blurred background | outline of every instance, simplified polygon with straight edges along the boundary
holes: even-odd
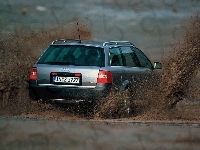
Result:
[[[71,23],[85,23],[92,34],[92,39],[95,40],[105,41],[112,40],[129,40],[142,50],[153,60],[161,59],[166,54],[167,54],[172,45],[177,44],[184,33],[193,15],[194,17],[200,9],[200,0],[168,0],[170,1],[162,0],[125,0],[87,0],[83,1],[77,0],[36,0],[32,1],[22,0],[0,0],[0,35],[2,39],[19,28],[26,28],[35,31],[51,31],[55,27],[59,27],[66,26]]]

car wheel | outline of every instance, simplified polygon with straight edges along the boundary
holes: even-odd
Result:
[[[38,95],[37,95],[36,91],[32,90],[34,89],[29,89],[29,94],[28,92],[29,96],[29,99],[32,101],[38,101],[39,99]]]

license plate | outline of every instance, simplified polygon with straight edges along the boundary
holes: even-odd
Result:
[[[53,78],[53,82],[60,83],[79,83],[80,79],[79,77],[64,77],[58,76],[54,76]]]

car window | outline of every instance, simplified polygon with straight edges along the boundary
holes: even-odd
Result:
[[[123,60],[124,67],[125,66],[134,67],[140,67],[140,64],[138,59],[136,55],[133,50],[129,47],[120,47],[121,52]]]
[[[62,48],[61,47],[57,47],[55,48],[50,46],[45,52],[40,59],[41,60],[42,58],[43,62],[48,62],[48,61],[57,59],[58,56]]]
[[[141,67],[149,68],[152,69],[153,67],[151,62],[145,54],[140,50],[138,48],[132,47],[132,50],[134,50],[136,55],[137,55],[138,58],[140,63]]]
[[[136,54],[135,53],[130,47],[113,47],[115,48],[110,48],[110,62],[111,66],[123,66],[136,67],[140,67],[140,64]]]
[[[117,47],[113,47],[115,48],[110,48],[110,62],[111,66],[123,66],[123,63],[121,53],[119,48]]]
[[[85,46],[79,46],[75,45],[71,46],[61,45],[52,45],[47,49],[37,63],[40,64],[63,64],[65,63],[69,65],[86,66],[98,66],[102,67],[105,66],[105,58],[104,49],[99,47]]]
[[[57,47],[59,48],[55,48],[54,51],[57,52],[57,55],[54,55],[57,57],[55,59],[51,59],[51,60],[60,61],[60,60],[65,61],[63,60],[66,55],[70,55],[68,53],[70,50],[70,48],[66,47]],[[61,48],[58,50],[56,49]],[[49,59],[48,61],[50,61]],[[47,58],[48,58],[48,57],[47,56]]]

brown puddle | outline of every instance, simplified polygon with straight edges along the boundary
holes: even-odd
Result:
[[[185,143],[196,144],[200,144],[200,138],[198,137],[190,137],[186,138],[183,138],[175,139],[168,142],[177,143]]]

